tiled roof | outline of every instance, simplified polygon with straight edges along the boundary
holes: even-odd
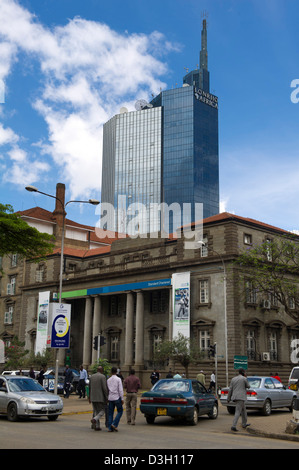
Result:
[[[228,212],[225,212],[206,218],[201,221],[198,221],[190,225],[193,227],[200,223],[203,223],[203,225],[225,221],[234,220],[248,224],[258,226],[258,227],[263,229],[281,232],[290,234],[291,232],[285,230],[268,224],[262,222],[251,218],[242,217]]]
[[[92,249],[87,250],[77,249],[66,247],[64,249],[64,255],[74,257],[81,258],[85,258],[93,256],[97,256],[97,255],[109,253],[111,249],[111,245],[107,245]],[[51,254],[60,254],[62,249],[58,248],[52,251],[54,252]]]
[[[93,242],[109,244],[118,239],[117,233],[111,231],[107,231],[100,228],[81,224],[67,218],[66,217],[65,222],[66,226],[72,227],[84,230],[90,232],[89,239]],[[34,219],[40,220],[54,224],[56,223],[56,219],[52,212],[51,212],[39,207],[35,207],[30,209],[22,211],[16,212],[22,217],[26,217]]]

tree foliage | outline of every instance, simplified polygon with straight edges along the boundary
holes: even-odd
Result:
[[[250,280],[252,285],[260,299],[271,299],[281,303],[284,307],[287,314],[298,321],[299,315],[299,236],[280,236],[264,242],[259,245],[251,247],[240,255],[233,264],[238,267],[238,271],[246,294],[246,281]]]
[[[110,375],[112,366],[111,365],[106,358],[99,358],[95,363],[91,365],[90,370],[92,374],[96,373],[99,366],[102,366],[103,368],[104,374],[107,378]]]
[[[4,205],[0,203],[0,256],[12,254],[18,254],[26,258],[38,260],[45,258],[45,256],[52,252],[54,245],[52,236],[45,233],[42,233],[33,227],[29,226],[18,214],[14,213],[13,209],[11,205]]]
[[[188,368],[191,363],[197,364],[202,358],[202,354],[195,341],[188,338],[181,333],[177,333],[179,335],[172,340],[168,340],[162,341],[156,349],[154,353],[154,360],[159,361],[172,360],[180,364],[184,367],[185,371],[186,377],[188,377]]]
[[[7,361],[5,365],[6,368],[10,370],[14,370],[22,368],[24,364],[25,358],[28,353],[28,350],[25,350],[24,347],[25,343],[18,340],[18,339],[15,335],[11,341],[10,345],[7,347],[5,347],[5,354]]]

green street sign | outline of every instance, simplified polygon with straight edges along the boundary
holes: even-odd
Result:
[[[238,369],[242,368],[245,370],[249,369],[248,368],[248,357],[246,356],[234,356],[234,369]]]

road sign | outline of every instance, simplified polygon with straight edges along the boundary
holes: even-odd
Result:
[[[238,369],[242,368],[246,370],[248,369],[248,357],[246,356],[234,356],[234,369]]]

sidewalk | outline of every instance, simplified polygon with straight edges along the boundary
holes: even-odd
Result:
[[[287,423],[292,419],[292,413],[284,410],[275,411],[274,409],[271,415],[266,417],[255,414],[248,413],[248,422],[252,424],[247,428],[246,432],[259,436],[278,439],[296,441],[299,443],[299,435],[291,434],[287,434],[285,431]],[[64,404],[63,415],[80,414],[87,413],[92,413],[92,406],[89,402],[88,398],[80,398],[76,395],[72,395],[67,399],[63,398]],[[220,403],[218,407],[222,407]]]

